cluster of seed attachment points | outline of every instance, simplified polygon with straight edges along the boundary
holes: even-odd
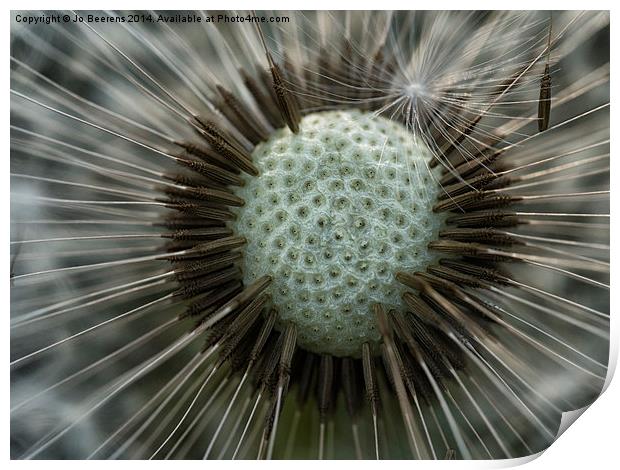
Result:
[[[362,87],[352,70],[362,66],[376,77],[388,74],[395,58],[382,56],[382,48],[370,62],[351,51],[347,63],[322,63],[322,76],[337,75],[339,83],[329,85],[352,100],[339,112],[312,115],[311,111],[321,100],[303,92],[308,83],[285,63],[282,69],[268,56],[272,73],[260,72],[257,79],[242,71],[247,90],[271,127],[289,126],[264,143],[268,132],[249,108],[231,92],[219,86],[222,115],[248,142],[242,142],[214,118],[195,117],[196,141],[178,143],[184,152],[177,157],[181,166],[193,172],[169,176],[176,184],[163,201],[177,213],[162,223],[171,230],[170,261],[174,265],[180,287],[177,294],[189,299],[183,319],[192,318],[195,330],[205,332],[205,351],[215,348],[234,371],[251,373],[257,393],[270,398],[272,405],[263,429],[260,457],[272,456],[274,431],[286,392],[294,385],[300,405],[314,395],[324,424],[328,419],[341,392],[353,420],[357,419],[366,397],[376,424],[382,394],[391,393],[397,397],[415,458],[440,458],[429,443],[419,443],[416,436],[423,435],[413,417],[412,403],[442,401],[457,373],[470,363],[482,366],[485,352],[480,338],[493,336],[491,325],[502,325],[501,313],[470,291],[511,284],[510,276],[501,271],[496,263],[520,260],[513,251],[519,242],[504,231],[524,221],[509,206],[522,200],[501,191],[511,184],[502,150],[495,147],[503,136],[493,136],[479,146],[477,155],[465,161],[455,150],[481,117],[470,118],[452,135],[434,136],[444,154],[411,172],[404,171],[402,158],[390,163],[391,153],[382,153],[381,128],[411,124],[406,120],[389,124],[383,119],[372,120],[360,111],[381,108],[381,100],[372,105],[368,84]],[[317,318],[314,310],[341,295],[353,311],[357,304],[372,305],[372,314],[362,315],[351,327],[335,324],[336,330],[350,328],[340,339],[320,329],[336,318],[356,312],[322,310],[325,316]],[[355,237],[360,241],[353,254],[345,245],[351,240],[350,230],[366,230],[381,218],[391,223],[384,236]],[[337,228],[326,209],[343,209],[352,204],[360,204],[346,214],[363,214]],[[467,444],[455,441],[444,458],[471,458]],[[323,152],[328,144],[341,151],[333,157],[342,159],[336,167]],[[331,132],[312,131],[325,120],[337,123]],[[410,202],[413,189],[418,202],[433,205],[427,213]],[[317,275],[318,263],[339,282]],[[517,78],[497,88],[496,95],[516,85]],[[301,128],[305,133],[306,139],[294,138]],[[263,261],[268,260],[278,268],[275,272]],[[261,185],[251,184],[260,172]],[[536,422],[523,407],[524,418]],[[412,178],[421,178],[424,184],[416,186]],[[325,232],[333,239],[320,241]],[[397,142],[399,153],[407,146]],[[290,223],[291,216],[304,225]],[[372,257],[363,256],[371,246]],[[373,270],[366,276],[370,262]]]
[[[439,187],[427,167],[429,156],[420,146],[410,145],[406,129],[397,123],[358,112],[325,112],[308,115],[301,120],[299,135],[283,130],[277,132],[265,143],[259,145],[253,155],[261,173],[260,178],[252,178],[237,192],[247,203],[237,211],[238,217],[232,227],[249,241],[244,254],[244,271],[246,284],[264,275],[273,276],[273,303],[279,311],[279,325],[290,321],[298,326],[298,344],[311,352],[360,357],[363,342],[378,343],[379,336],[371,310],[372,303],[380,303],[395,309],[401,307],[399,284],[393,281],[395,270],[423,270],[433,259],[426,247],[437,236],[442,218],[430,212]]]

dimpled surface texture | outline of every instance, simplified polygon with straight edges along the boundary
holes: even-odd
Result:
[[[303,118],[298,136],[285,129],[277,131],[265,142],[256,147],[252,157],[260,170],[260,177],[247,177],[246,184],[238,193],[247,202],[239,211],[233,229],[248,240],[244,258],[244,283],[250,283],[262,275],[271,275],[274,281],[270,287],[273,306],[278,310],[278,329],[289,321],[297,325],[298,345],[310,351],[334,355],[360,357],[362,343],[378,344],[380,338],[372,312],[373,304],[379,302],[389,308],[404,308],[401,298],[403,287],[394,279],[395,272],[423,270],[435,257],[425,247],[435,238],[443,220],[431,210],[439,188],[427,166],[430,156],[426,147],[413,143],[413,136],[402,125],[371,114],[354,111],[334,111],[311,114]]]

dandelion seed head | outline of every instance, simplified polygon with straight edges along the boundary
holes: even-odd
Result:
[[[394,273],[400,270],[423,270],[435,258],[426,248],[439,231],[443,218],[431,211],[439,188],[427,165],[431,153],[422,145],[413,143],[411,134],[402,125],[386,119],[357,111],[311,113],[302,120],[300,134],[293,134],[287,129],[277,132],[266,142],[255,149],[254,158],[261,171],[260,178],[250,178],[240,194],[248,203],[239,211],[235,229],[249,241],[245,257],[244,280],[248,284],[265,275],[273,277],[272,296],[281,323],[292,322],[298,326],[300,345],[313,352],[345,356],[357,356],[364,342],[378,343],[380,339],[372,313],[372,304],[381,303],[394,308],[404,308],[400,303],[401,286],[395,281]]]

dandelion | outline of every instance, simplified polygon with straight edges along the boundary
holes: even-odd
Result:
[[[12,29],[11,72],[11,378],[12,457],[17,458],[133,458],[174,459],[335,458],[491,459],[525,456],[546,448],[554,440],[562,412],[589,404],[601,390],[606,376],[609,335],[609,93],[608,14],[596,12],[380,12],[244,13],[70,12],[71,22],[45,20],[64,13],[16,13]]]

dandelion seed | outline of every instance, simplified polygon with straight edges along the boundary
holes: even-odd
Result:
[[[543,76],[541,79],[538,113],[539,123],[538,128],[539,132],[545,131],[548,128],[550,116],[551,102],[551,77],[549,69],[549,61],[551,49],[551,43],[552,21],[550,17],[549,34],[549,38],[547,44],[547,59],[544,70]]]

